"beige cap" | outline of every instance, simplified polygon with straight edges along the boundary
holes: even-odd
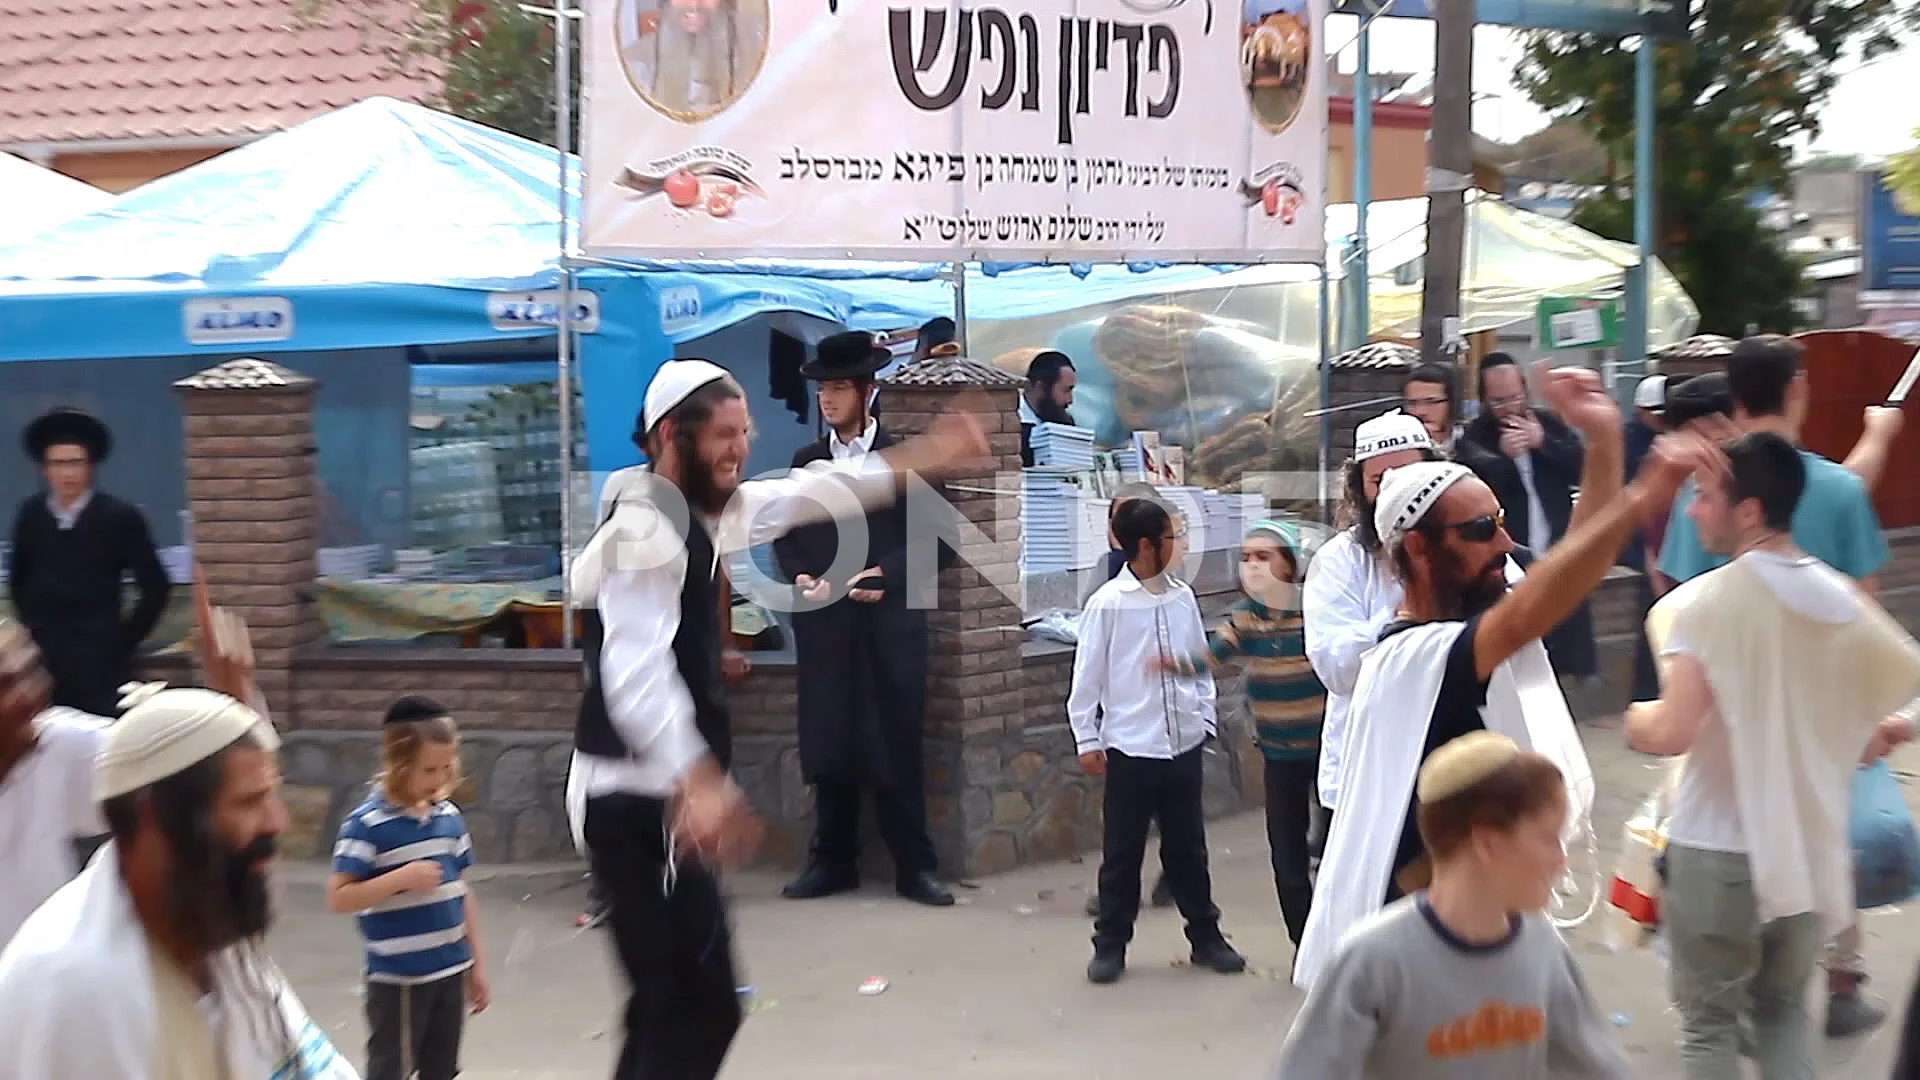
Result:
[[[167,689],[162,683],[123,686],[122,707],[128,710],[106,733],[95,760],[95,795],[102,801],[145,788],[212,757],[252,732],[264,750],[276,750],[280,744],[273,727],[252,709],[227,695],[198,688]]]
[[[1454,796],[1477,784],[1518,757],[1521,751],[1514,741],[1501,734],[1484,730],[1470,733],[1450,741],[1434,751],[1419,771],[1416,790],[1418,800],[1424,804]]]

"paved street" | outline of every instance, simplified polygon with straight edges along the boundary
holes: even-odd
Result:
[[[1211,828],[1214,880],[1227,931],[1254,964],[1255,974],[1237,978],[1187,971],[1177,915],[1167,911],[1144,916],[1125,981],[1104,989],[1083,981],[1090,926],[1080,911],[1095,871],[1094,860],[1024,870],[960,890],[963,906],[943,912],[916,908],[882,891],[804,904],[780,901],[776,876],[750,874],[737,882],[737,918],[745,976],[759,996],[725,1074],[732,1080],[1015,1078],[1255,1077],[1261,1073],[1300,999],[1283,976],[1290,954],[1272,891],[1260,821],[1245,815]],[[467,1080],[600,1080],[608,1075],[616,1040],[616,981],[604,939],[571,926],[583,894],[576,870],[501,871],[480,886],[496,1003],[470,1026],[465,1060]],[[288,866],[275,949],[314,1014],[355,1061],[363,1060],[356,939],[349,919],[323,913],[318,866]],[[1573,933],[1585,970],[1622,1043],[1652,1080],[1678,1076],[1660,961],[1650,953],[1611,954],[1593,928]],[[1603,845],[1612,848],[1624,816],[1651,784],[1646,761],[1622,750],[1617,730],[1593,729],[1587,740],[1603,792],[1597,815]],[[1920,915],[1910,909],[1870,915],[1868,955],[1881,992],[1902,1008],[1920,950]],[[1824,1075],[1873,1080],[1886,1076],[1896,1040],[1884,1032],[1873,1039],[1827,1045]],[[863,998],[856,987],[872,974],[890,981],[885,994]],[[1920,750],[1894,764],[1920,768]]]

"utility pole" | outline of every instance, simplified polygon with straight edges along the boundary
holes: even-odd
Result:
[[[1427,177],[1428,217],[1421,327],[1421,351],[1424,359],[1457,359],[1464,346],[1459,330],[1462,260],[1466,226],[1465,192],[1472,179],[1471,130],[1471,74],[1476,0],[1438,0],[1435,4],[1436,42],[1434,97]]]

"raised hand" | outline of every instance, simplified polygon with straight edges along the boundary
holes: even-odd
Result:
[[[1697,476],[1702,483],[1724,481],[1729,472],[1728,462],[1718,443],[1695,431],[1687,430],[1662,435],[1655,439],[1642,465],[1641,471],[1635,482],[1664,499],[1672,497],[1690,476]]]
[[[1543,360],[1534,366],[1534,385],[1548,405],[1568,424],[1589,439],[1622,439],[1622,419],[1619,406],[1607,389],[1599,374],[1589,369],[1574,367],[1550,369]]]
[[[196,646],[207,686],[243,702],[250,702],[253,696],[255,660],[246,623],[238,614],[212,605],[203,570],[196,563],[194,575]]]

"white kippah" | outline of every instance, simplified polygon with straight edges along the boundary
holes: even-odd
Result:
[[[123,686],[125,715],[106,731],[95,761],[95,794],[102,801],[142,789],[216,755],[252,732],[265,750],[277,750],[280,741],[270,725],[252,709],[227,695],[198,688],[166,689],[163,684],[151,683]]]
[[[1396,409],[1359,424],[1356,428],[1354,459],[1359,462],[1390,453],[1418,449],[1431,449],[1433,445],[1425,425],[1417,418]]]
[[[1421,461],[1388,470],[1381,478],[1374,514],[1375,529],[1382,542],[1390,545],[1402,534],[1413,527],[1453,484],[1472,475],[1470,470],[1458,463]]]
[[[1498,733],[1482,730],[1463,735],[1444,744],[1433,752],[1419,771],[1416,786],[1417,799],[1422,805],[1456,795],[1479,783],[1518,757],[1521,751],[1513,740]]]
[[[641,435],[649,434],[670,411],[703,386],[729,377],[729,372],[717,365],[702,359],[669,360],[660,366],[649,383],[644,397]]]

